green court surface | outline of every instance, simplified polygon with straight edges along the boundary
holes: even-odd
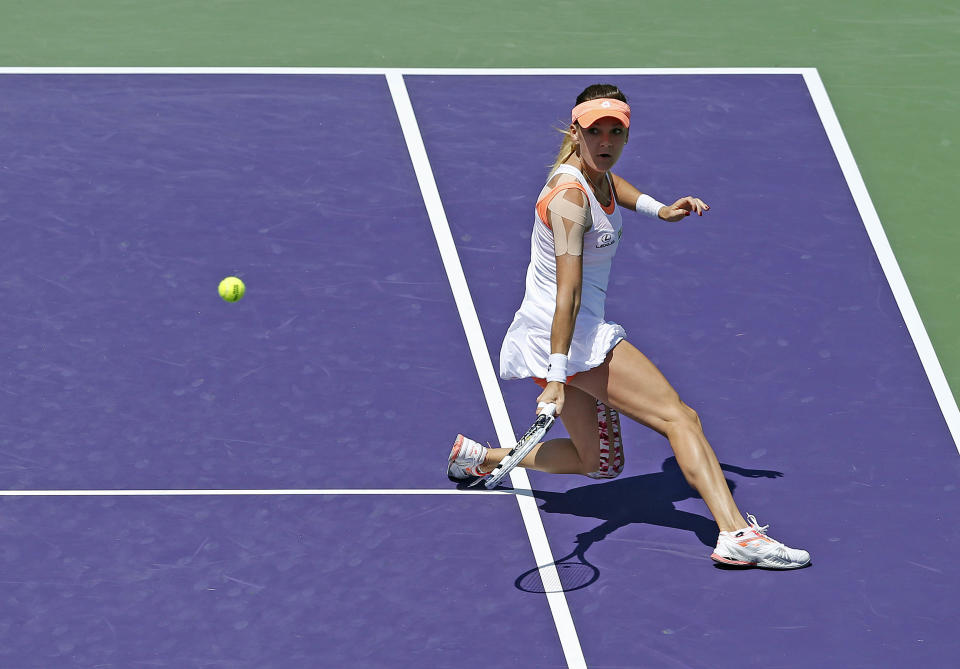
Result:
[[[322,0],[173,0],[154,2],[131,0],[0,0],[0,67],[201,66],[544,68],[742,67],[813,67],[819,70],[878,213],[955,397],[960,393],[960,279],[956,270],[960,241],[954,201],[960,166],[957,149],[960,112],[960,6],[952,2],[879,0],[784,2],[682,2],[655,0],[640,3],[491,0],[483,3],[367,0],[345,3]],[[696,145],[677,148],[696,156]]]

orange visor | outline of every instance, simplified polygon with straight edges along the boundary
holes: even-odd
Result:
[[[601,118],[610,117],[617,119],[627,128],[630,124],[630,107],[625,103],[615,99],[601,98],[584,102],[574,107],[572,111],[572,123],[579,122],[581,127],[589,127]]]

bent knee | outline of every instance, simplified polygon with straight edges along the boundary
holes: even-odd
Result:
[[[698,414],[693,408],[686,404],[677,396],[670,404],[669,408],[664,412],[663,419],[668,425],[677,427],[702,429],[702,425]]]

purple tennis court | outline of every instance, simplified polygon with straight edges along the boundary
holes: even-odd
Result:
[[[956,447],[806,84],[798,74],[528,75],[409,74],[403,79],[481,329],[471,333],[435,235],[436,207],[422,191],[388,80],[379,74],[125,74],[0,74],[0,219],[5,233],[1,335],[7,360],[1,380],[0,452],[3,666],[349,667],[743,667],[808,667],[951,666],[960,654],[951,614],[960,591],[948,565],[959,548]],[[662,200],[697,193],[713,207],[705,218],[672,225],[627,213],[606,309],[699,413],[740,506],[787,543],[810,550],[814,565],[795,572],[721,570],[708,560],[717,527],[678,470],[665,439],[625,420],[626,469],[613,482],[530,473],[531,491],[485,493],[456,490],[445,477],[445,456],[456,432],[495,441],[498,428],[468,338],[481,334],[494,367],[501,337],[522,296],[533,207],[573,97],[596,79],[614,79],[630,98],[635,123],[618,172]],[[583,589],[548,596],[521,590],[522,577],[539,564],[517,502],[532,496],[555,559],[579,549],[600,575]],[[530,381],[500,383],[513,428],[529,425],[539,390]],[[221,302],[215,286],[227,274],[243,278],[248,295],[236,305]]]

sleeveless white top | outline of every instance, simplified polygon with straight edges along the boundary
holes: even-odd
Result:
[[[592,216],[592,227],[584,234],[581,303],[568,356],[567,374],[572,375],[602,364],[610,350],[626,336],[621,325],[604,321],[606,291],[613,258],[619,246],[622,229],[621,211],[616,204],[612,181],[610,181],[611,207],[605,210],[580,171],[570,165],[561,165],[550,175],[569,174],[577,179],[588,197]],[[545,378],[551,350],[550,334],[556,305],[557,284],[554,239],[552,230],[535,214],[531,245],[531,259],[527,270],[525,296],[503,340],[500,355],[500,376],[504,379],[535,377]]]

